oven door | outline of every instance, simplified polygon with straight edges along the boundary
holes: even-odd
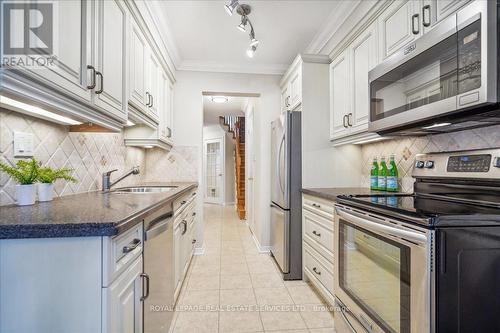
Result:
[[[373,215],[345,206],[338,205],[336,209],[335,240],[337,256],[337,261],[334,292],[337,299],[346,306],[345,313],[350,314],[342,317],[349,318],[349,327],[354,327],[354,323],[364,328],[360,331],[355,329],[356,333],[373,332],[430,332],[431,287],[430,258],[430,231],[407,225],[398,221]]]
[[[429,32],[387,59],[369,73],[370,91],[370,130],[382,133],[390,132],[412,124],[422,123],[423,129],[430,131],[443,130],[442,126],[438,126],[432,120],[458,110],[481,104],[497,102],[496,20],[493,16],[496,10],[496,1],[476,1],[438,24]]]

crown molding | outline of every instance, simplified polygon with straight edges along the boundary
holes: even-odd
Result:
[[[177,70],[182,71],[195,71],[208,72],[231,73],[253,74],[276,75],[282,75],[287,69],[289,65],[287,64],[256,65],[232,63],[225,64],[218,62],[185,60],[180,63]]]
[[[337,5],[332,11],[325,23],[318,31],[314,38],[306,48],[304,53],[315,54],[320,54],[326,46],[332,37],[357,7],[362,0],[355,0],[353,1],[337,1]]]

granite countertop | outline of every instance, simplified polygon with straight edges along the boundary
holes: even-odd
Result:
[[[178,188],[167,192],[157,193],[104,193],[97,191],[60,197],[50,202],[42,202],[29,206],[20,206],[12,205],[0,207],[0,239],[33,238],[73,237],[96,236],[114,236],[128,229],[141,222],[143,217],[152,210],[176,198],[191,189],[197,187],[197,183],[142,183],[133,186],[147,185],[152,186],[178,186]]]
[[[302,193],[318,197],[329,200],[336,201],[338,195],[357,195],[378,194],[386,194],[389,192],[381,191],[373,191],[368,188],[358,187],[360,188],[352,187],[341,187],[337,188],[312,188],[302,189]]]

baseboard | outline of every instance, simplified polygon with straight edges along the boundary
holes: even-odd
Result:
[[[259,253],[264,253],[262,254],[270,253],[271,247],[269,246],[262,246],[258,240],[255,235],[252,231],[250,227],[249,228],[249,229],[252,235],[252,237]]]
[[[196,247],[194,251],[194,255],[203,255],[205,252],[205,247],[203,246],[201,247]]]

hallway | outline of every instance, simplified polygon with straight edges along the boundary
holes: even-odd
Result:
[[[222,332],[226,333],[249,332],[328,333],[334,332],[332,315],[309,285],[301,281],[283,281],[269,254],[259,254],[246,223],[239,220],[234,206],[225,207],[214,205],[204,205],[205,223],[205,254],[194,257],[178,301],[173,333],[183,333]]]

